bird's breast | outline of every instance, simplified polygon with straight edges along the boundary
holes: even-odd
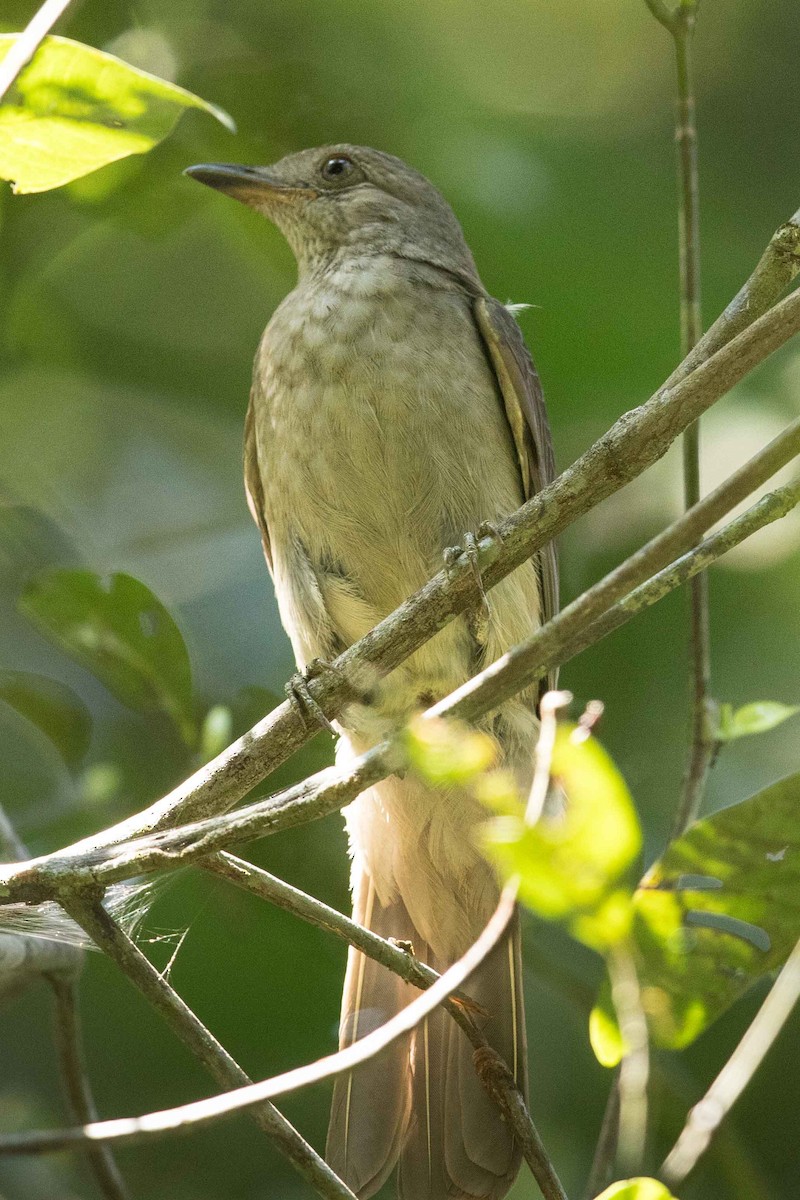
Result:
[[[398,602],[440,566],[442,550],[482,520],[492,520],[516,507],[522,500],[518,470],[501,402],[472,318],[469,299],[453,288],[436,288],[409,277],[395,267],[369,261],[301,284],[280,306],[266,330],[256,362],[255,394],[258,449],[271,535],[300,538],[312,557],[340,564],[348,573],[384,575],[393,582],[380,607]]]

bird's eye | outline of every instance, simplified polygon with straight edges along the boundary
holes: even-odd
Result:
[[[321,169],[321,173],[324,179],[333,182],[338,182],[342,180],[352,172],[354,167],[352,160],[345,156],[336,156],[328,159],[323,165]]]

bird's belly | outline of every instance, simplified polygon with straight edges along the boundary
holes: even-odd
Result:
[[[419,297],[385,295],[344,305],[316,299],[303,314],[280,311],[267,332],[256,370],[261,396],[256,410],[258,448],[279,602],[299,658],[325,653],[324,639],[316,638],[324,614],[339,644],[351,645],[441,568],[443,551],[485,520],[496,521],[523,501],[518,464],[496,385],[465,301],[448,295],[421,303]],[[416,690],[440,692],[462,681],[470,672],[472,649],[465,623],[456,621],[408,662]],[[524,584],[494,592],[506,646],[530,630],[538,605],[538,588],[532,567]]]

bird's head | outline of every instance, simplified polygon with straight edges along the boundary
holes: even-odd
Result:
[[[188,167],[186,175],[229,195],[261,213],[281,230],[296,256],[301,274],[343,257],[388,253],[437,266],[477,281],[475,265],[457,219],[440,193],[424,176],[395,157],[368,147],[338,144],[292,153],[269,167],[213,163]]]

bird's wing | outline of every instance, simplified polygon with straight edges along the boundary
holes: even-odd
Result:
[[[486,347],[504,403],[519,462],[526,500],[547,486],[555,477],[556,473],[551,434],[539,377],[518,325],[511,313],[499,302],[485,295],[475,297],[473,309],[477,326]],[[558,612],[558,564],[556,546],[551,541],[539,552],[542,620],[547,621]]]
[[[250,392],[250,399],[245,421],[244,440],[244,477],[246,497],[252,516],[260,531],[266,561],[271,574],[273,569],[271,555],[269,529],[267,524],[257,451],[254,408],[254,397],[255,387]]]

